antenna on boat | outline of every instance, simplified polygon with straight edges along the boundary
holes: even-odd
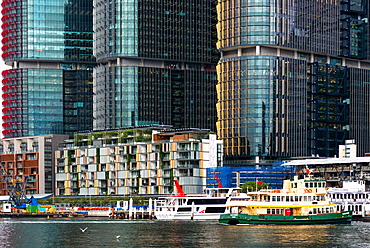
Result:
[[[174,180],[177,191],[177,195],[175,196],[181,197],[186,196],[183,191],[182,188],[179,183],[178,180]]]
[[[216,173],[216,171],[214,174],[218,184],[218,188],[223,188],[223,186],[219,178]]]

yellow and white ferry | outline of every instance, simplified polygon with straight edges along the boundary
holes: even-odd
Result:
[[[227,214],[222,214],[219,219],[219,223],[226,224],[307,224],[350,223],[352,219],[352,211],[337,211],[335,204],[330,204],[327,195],[326,181],[312,178],[310,175],[300,179],[296,175],[293,180],[284,180],[283,189],[268,189],[247,193],[248,197],[231,197],[226,204],[226,210]]]

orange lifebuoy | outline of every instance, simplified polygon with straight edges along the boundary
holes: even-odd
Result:
[[[304,192],[307,193],[312,193],[312,189],[305,189]]]

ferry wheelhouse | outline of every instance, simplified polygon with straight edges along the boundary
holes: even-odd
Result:
[[[352,211],[338,211],[335,204],[330,204],[327,195],[326,182],[323,180],[313,179],[310,175],[300,179],[296,175],[293,180],[284,180],[283,189],[267,189],[254,192],[247,192],[248,198],[238,197],[231,197],[226,204],[228,213],[220,216],[219,223],[226,224],[309,224],[332,223],[350,223],[352,219]]]
[[[186,195],[182,193],[174,196],[164,197],[159,198],[155,203],[155,217],[160,220],[218,220],[221,214],[225,213],[227,200],[232,196],[237,196],[241,190],[240,188],[206,188],[205,193],[206,194]]]

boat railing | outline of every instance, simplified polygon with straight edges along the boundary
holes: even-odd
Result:
[[[175,202],[171,202],[164,200],[157,200],[156,203],[156,207],[167,207],[175,205]]]
[[[279,189],[262,189],[258,192],[267,193],[281,193],[281,190]]]

